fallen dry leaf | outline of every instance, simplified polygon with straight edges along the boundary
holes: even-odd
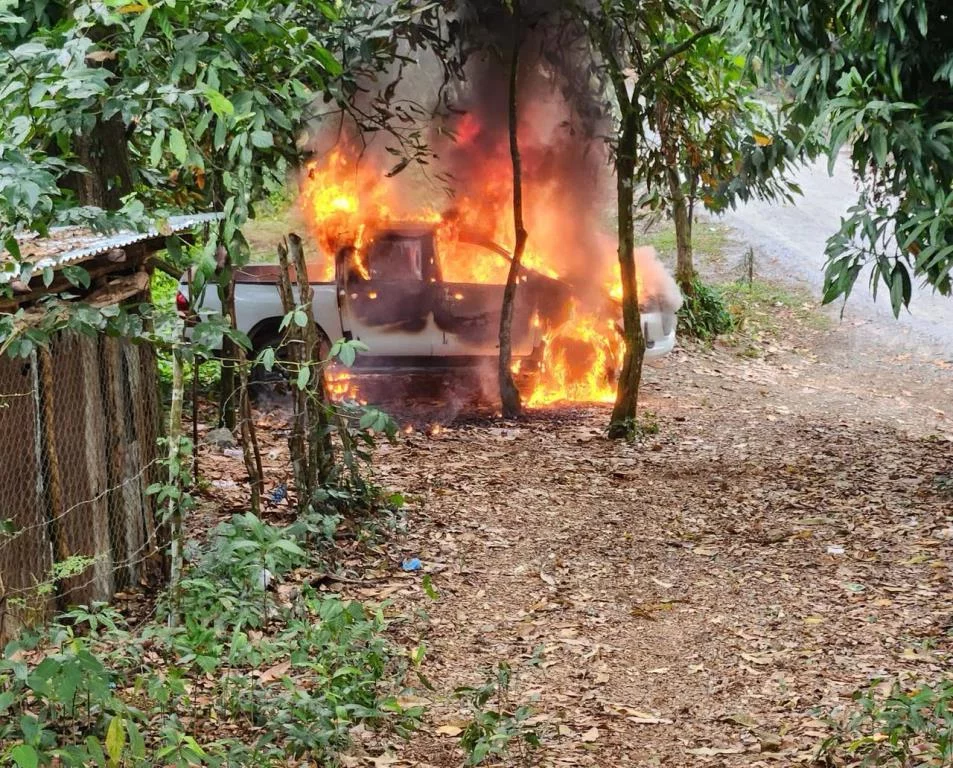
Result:
[[[739,754],[745,752],[744,748],[739,747],[727,748],[718,748],[702,747],[687,750],[688,755],[689,754],[700,756],[713,756],[731,754]]]
[[[626,719],[637,724],[670,724],[674,721],[670,719],[661,717],[650,713],[634,710],[631,715],[627,716]]]
[[[580,735],[580,741],[587,743],[591,743],[595,742],[599,739],[600,735],[600,730],[594,726]]]
[[[728,715],[724,716],[723,720],[735,723],[750,729],[756,728],[758,724],[750,714],[744,713],[733,713]]]
[[[291,661],[287,661],[275,665],[261,673],[258,681],[263,684],[282,678],[287,674],[291,667]]]

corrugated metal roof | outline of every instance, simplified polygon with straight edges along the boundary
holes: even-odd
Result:
[[[69,264],[84,261],[100,254],[140,242],[190,230],[199,225],[223,219],[223,213],[207,213],[173,216],[168,218],[161,229],[157,226],[141,232],[123,231],[105,234],[79,227],[50,228],[49,237],[40,238],[35,235],[27,235],[18,240],[21,250],[20,262],[31,262],[35,273],[49,267],[57,269]],[[0,285],[20,277],[9,269],[15,262],[6,251],[0,251]]]

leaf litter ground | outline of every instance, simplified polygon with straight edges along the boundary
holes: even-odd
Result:
[[[953,547],[953,409],[951,362],[862,336],[863,327],[817,327],[790,310],[778,309],[775,331],[742,344],[678,352],[646,373],[642,406],[659,429],[635,444],[606,441],[607,407],[568,406],[536,411],[520,422],[504,423],[466,409],[435,425],[430,405],[390,404],[413,430],[377,452],[378,481],[409,496],[406,532],[374,555],[337,564],[351,577],[327,587],[371,602],[388,599],[394,637],[410,649],[422,641],[428,649],[421,669],[434,690],[409,677],[406,682],[430,707],[422,729],[408,742],[362,733],[346,765],[460,766],[464,758],[457,739],[467,715],[451,694],[456,686],[480,684],[501,660],[514,668],[513,702],[532,703],[544,745],[529,761],[540,766],[758,766],[810,764],[815,747],[828,732],[825,715],[850,703],[850,693],[877,677],[935,678],[950,672],[953,620],[949,569]],[[206,452],[203,473],[219,482],[214,495],[242,507],[242,487],[228,488],[242,461]],[[270,481],[286,480],[282,419],[270,414],[261,420]],[[434,589],[424,590],[423,575],[399,571],[404,557],[419,557]]]

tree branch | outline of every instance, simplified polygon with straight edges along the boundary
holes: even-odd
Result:
[[[640,79],[644,79],[654,74],[671,59],[679,55],[689,49],[700,39],[714,33],[719,29],[718,25],[713,24],[696,32],[683,42],[669,49],[663,53],[644,70],[640,75]]]

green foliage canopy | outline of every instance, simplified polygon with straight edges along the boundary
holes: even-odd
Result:
[[[735,52],[730,39],[719,30],[711,30],[673,58],[641,85],[646,103],[654,107],[646,111],[647,134],[640,144],[636,172],[646,191],[640,203],[653,208],[670,206],[664,181],[667,169],[678,167],[689,199],[702,198],[708,208],[716,212],[756,197],[764,199],[789,198],[799,192],[798,186],[783,176],[800,160],[806,136],[802,127],[775,114],[756,98],[755,84],[746,72],[745,57]],[[640,45],[647,50],[669,50],[688,41],[703,24],[690,3],[678,4],[664,3],[658,12],[672,14],[666,24],[638,26],[634,29],[645,36]],[[671,141],[671,148],[664,147],[663,135]]]
[[[438,4],[399,0],[393,3],[250,0],[225,5],[211,0],[140,2],[114,0],[70,4],[42,1],[0,3],[0,243],[16,256],[15,232],[30,228],[44,233],[49,225],[82,219],[101,225],[114,224],[97,209],[80,209],[64,183],[68,171],[77,171],[76,139],[108,120],[120,119],[125,128],[135,192],[124,201],[125,223],[161,211],[223,210],[226,218],[205,249],[208,262],[222,242],[240,262],[243,246],[239,227],[251,215],[254,202],[283,187],[308,144],[308,127],[318,115],[334,111],[351,114],[363,130],[387,131],[401,150],[418,157],[425,149],[419,132],[405,113],[396,120],[387,93],[368,91],[366,83],[398,66],[410,52],[437,41]]]
[[[829,162],[834,162],[842,148],[848,148],[852,169],[864,186],[858,199],[827,244],[826,301],[848,295],[865,265],[871,265],[871,287],[887,286],[895,315],[911,300],[913,280],[919,278],[946,296],[953,290],[953,15],[947,0],[841,0],[793,4],[784,0],[722,0],[716,9],[730,28],[750,41],[751,62],[766,76],[788,71],[787,84],[793,94],[790,117],[829,136]]]

